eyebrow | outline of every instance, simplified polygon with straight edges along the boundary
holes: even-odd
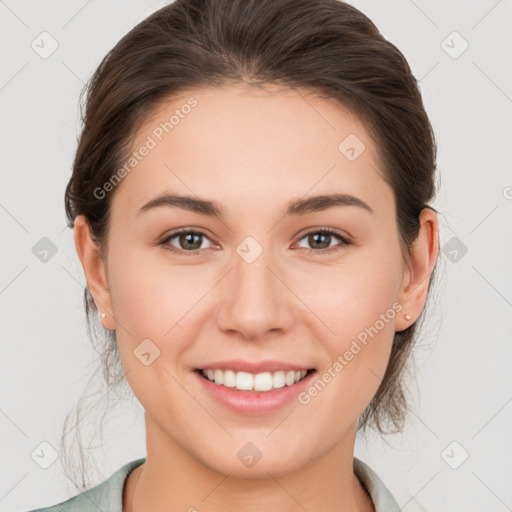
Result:
[[[355,206],[374,214],[374,210],[365,202],[361,199],[349,194],[324,194],[293,200],[288,203],[284,210],[283,216],[299,216],[321,211],[334,207],[341,206]],[[203,199],[186,195],[165,193],[152,199],[141,207],[137,212],[137,215],[159,207],[178,207],[196,213],[221,219],[224,218],[224,210],[220,204],[215,201]]]

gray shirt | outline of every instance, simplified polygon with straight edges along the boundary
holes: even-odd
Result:
[[[145,457],[126,463],[106,480],[94,487],[51,507],[37,509],[27,512],[99,512],[122,512],[122,498],[124,483],[129,473],[134,469],[145,462]],[[391,493],[373,470],[365,463],[354,456],[353,463],[354,473],[373,501],[375,512],[400,512],[400,508]]]

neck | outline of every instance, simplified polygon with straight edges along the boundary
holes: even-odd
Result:
[[[353,453],[355,432],[349,437],[348,442],[341,441],[328,452],[294,472],[278,475],[267,472],[268,477],[250,478],[233,477],[232,472],[221,473],[205,465],[167,437],[163,440],[161,431],[150,429],[147,433],[147,454],[145,463],[135,469],[128,475],[123,493],[123,512],[161,512],[172,510],[218,512],[225,510],[228,503],[232,510],[243,512],[259,512],[263,510],[270,512],[296,512],[300,510],[313,510],[363,512],[375,512],[372,501],[353,472]]]

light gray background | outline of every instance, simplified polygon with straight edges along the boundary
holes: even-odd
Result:
[[[511,221],[512,200],[511,143],[512,78],[510,57],[512,5],[510,0],[460,1],[395,0],[384,2],[352,2],[373,20],[384,35],[402,50],[418,79],[439,144],[439,193],[433,205],[440,211],[441,258],[439,282],[424,338],[417,350],[418,399],[412,403],[409,423],[403,434],[382,441],[376,436],[356,443],[356,454],[376,471],[395,496],[403,511],[487,512],[512,510],[511,373],[512,252]],[[51,505],[78,493],[62,472],[59,460],[44,470],[30,456],[45,441],[58,449],[64,415],[76,403],[90,374],[89,364],[96,356],[87,337],[82,302],[84,275],[73,245],[72,231],[66,228],[63,199],[78,135],[78,99],[81,88],[108,50],[134,25],[167,2],[125,0],[48,2],[0,0],[2,63],[0,74],[1,126],[1,158],[0,219],[2,227],[2,251],[0,289],[2,337],[0,423],[0,510],[11,512]],[[113,426],[105,430],[105,446],[91,450],[102,469],[95,482],[101,482],[126,462],[146,455],[142,407],[128,407]],[[44,60],[30,46],[45,30],[59,43],[56,51]],[[32,253],[32,247],[44,236],[57,246],[57,253],[44,264]],[[457,470],[449,466],[460,462],[464,449],[470,456]],[[464,42],[454,31],[470,44],[467,50],[455,59]],[[468,248],[464,255],[460,243]]]

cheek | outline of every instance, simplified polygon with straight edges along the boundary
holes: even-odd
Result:
[[[401,269],[397,254],[392,253],[379,255],[379,251],[369,250],[355,253],[338,265],[301,272],[306,277],[301,279],[300,294],[311,308],[334,332],[335,336],[327,336],[326,339],[331,338],[334,345],[342,348],[347,339],[351,339],[366,328],[373,325],[391,308],[388,316],[393,318],[395,311],[392,304],[396,301],[401,281]],[[382,330],[389,332],[393,330],[391,322]]]
[[[119,322],[126,327],[132,337],[139,336],[161,338],[185,313],[186,307],[194,296],[194,291],[197,284],[187,282],[186,275],[191,276],[192,272],[186,272],[183,267],[172,267],[159,252],[164,250],[157,248],[123,251],[123,247],[119,241],[116,250],[112,252],[111,261],[116,263],[112,265],[109,277],[114,313]]]
[[[360,405],[362,410],[376,392],[389,360],[395,331],[394,326],[396,317],[401,314],[402,306],[396,301],[401,279],[401,271],[399,253],[392,248],[380,258],[369,251],[367,255],[361,254],[346,266],[331,274],[331,280],[323,299],[317,294],[315,307],[324,313],[323,321],[335,332],[324,337],[329,358],[325,369],[331,368],[331,373],[336,374],[337,399]],[[322,309],[322,299],[325,305]],[[339,364],[334,367],[336,360]]]
[[[173,363],[180,360],[181,355],[188,345],[186,334],[190,335],[192,331],[190,321],[194,315],[187,316],[187,311],[197,301],[188,296],[194,295],[185,284],[180,270],[150,259],[148,250],[144,255],[127,251],[123,254],[120,245],[117,254],[112,253],[112,261],[116,262],[109,274],[110,288],[114,313],[117,324],[116,329],[120,358],[129,384],[136,397],[146,410],[156,417],[163,414],[159,409],[164,399],[171,405],[170,410],[175,410],[183,397],[173,378],[182,378]]]
[[[198,334],[199,326],[205,323],[203,308],[206,301],[200,300],[214,283],[214,279],[208,269],[199,270],[200,266],[193,267],[168,263],[162,249],[156,248],[149,251],[123,251],[119,249],[112,256],[111,260],[116,262],[109,273],[109,283],[114,313],[118,325],[116,329],[121,357],[125,368],[139,367],[140,361],[133,355],[141,351],[149,338],[158,348],[160,357],[154,363],[179,361],[181,354],[190,346],[190,340]],[[150,352],[152,345],[148,344]]]

